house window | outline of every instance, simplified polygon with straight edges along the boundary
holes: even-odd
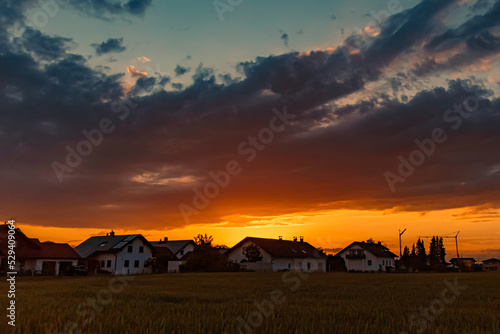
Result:
[[[139,260],[135,260],[134,263],[134,267],[137,268],[139,267]]]
[[[144,246],[140,246],[139,249],[139,253],[143,253],[144,251]]]
[[[372,260],[368,260],[367,263],[368,261],[368,266],[371,266],[372,264]]]
[[[131,245],[129,246],[128,247],[128,251],[127,249],[128,253],[132,253],[133,249],[133,246]]]
[[[107,260],[107,267],[110,268],[111,266],[111,260]]]
[[[184,249],[180,250],[179,254],[182,256],[184,255],[184,250],[182,250]]]
[[[307,270],[310,270],[311,268],[311,264],[309,261],[307,264]]]
[[[382,263],[382,265],[385,265],[385,260],[383,260]]]
[[[127,268],[129,267],[129,260],[125,260],[124,263],[124,267]]]
[[[100,264],[101,268],[104,268],[105,264],[105,260],[101,260]]]
[[[288,269],[292,268],[291,267],[291,263],[288,263]]]

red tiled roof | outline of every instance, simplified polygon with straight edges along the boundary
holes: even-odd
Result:
[[[16,228],[15,236],[16,244],[15,250],[17,259],[79,259],[80,257],[73,248],[66,243],[59,243],[45,242],[41,243],[38,239],[33,238],[33,239],[28,238],[20,229]],[[2,253],[7,253],[8,237],[8,233],[9,227],[6,225],[0,225],[0,246]]]
[[[226,252],[227,255],[244,243],[250,241],[275,258],[324,258],[325,256],[320,254],[318,250],[307,242],[294,241],[271,239],[251,237],[246,237]]]

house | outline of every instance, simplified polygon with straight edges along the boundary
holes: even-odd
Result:
[[[490,259],[489,259],[482,261],[483,265],[483,271],[489,271],[500,272],[500,259],[492,258]]]
[[[81,257],[85,259],[90,272],[104,271],[116,274],[147,274],[152,273],[152,265],[154,248],[141,234],[127,235],[117,235],[112,231],[105,236],[96,236],[88,239],[76,247],[75,249]]]
[[[179,260],[186,254],[194,250],[196,245],[193,240],[169,240],[166,236],[164,239],[157,242],[151,242],[152,245],[156,247],[167,247]]]
[[[344,259],[345,265],[348,271],[388,271],[395,267],[395,259],[397,256],[379,242],[378,243],[370,242],[366,242],[354,242],[336,254]]]
[[[77,252],[70,246],[67,243],[41,242],[37,239],[27,237],[19,228],[15,228],[15,255],[16,259],[15,264],[15,271],[22,274],[52,276],[63,275],[70,271],[74,265],[75,267],[81,258]],[[8,233],[9,227],[5,224],[0,226],[0,249],[2,256],[0,256],[0,270],[7,270],[8,238]]]
[[[231,248],[226,253],[230,261],[237,263],[249,270],[262,271],[284,271],[289,270],[306,271],[310,272],[315,271],[326,272],[326,256],[321,253],[314,247],[308,243],[301,237],[299,242],[295,237],[293,241],[278,239],[271,239],[252,237],[246,237]],[[262,260],[257,262],[248,262],[244,252],[244,248],[250,245],[254,245],[259,248],[262,256]]]
[[[193,240],[169,240],[166,236],[164,239],[157,242],[151,242],[155,250],[158,254],[162,254],[162,258],[158,261],[162,263],[163,269],[170,273],[175,273],[180,271],[180,266],[185,263],[186,263],[188,254],[193,251],[196,245]],[[174,255],[173,259],[170,254]]]
[[[474,267],[477,262],[476,259],[472,258],[464,258],[456,259],[458,258],[454,258],[450,259],[450,261],[451,264],[457,267],[461,267],[470,268]]]

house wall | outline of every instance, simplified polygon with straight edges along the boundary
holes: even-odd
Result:
[[[194,250],[194,246],[190,243],[187,244],[187,245],[180,250],[179,250],[177,254],[175,254],[179,260],[181,258],[186,254],[193,251]]]
[[[117,255],[116,274],[152,274],[152,266],[144,267],[145,263],[148,259],[152,257],[152,250],[147,246],[144,243],[140,238],[136,238],[135,240],[124,247]],[[144,253],[139,253],[139,249],[140,245],[144,247]],[[133,265],[135,261],[139,261],[139,265],[137,268]],[[128,248],[131,244],[132,248],[132,252],[128,254]],[[125,268],[125,261],[129,260],[129,266]]]
[[[116,272],[115,271],[115,265],[116,259],[115,254],[109,253],[102,253],[104,254],[99,254],[91,257],[92,260],[97,260],[100,264],[100,270],[102,271],[106,271],[112,273]],[[110,266],[108,266],[108,261],[110,261]],[[104,266],[102,265],[102,261],[104,261]]]
[[[176,273],[180,272],[180,266],[186,263],[188,261],[168,261],[168,268],[167,272],[170,273]]]
[[[24,265],[22,269],[24,271],[31,270],[34,275],[35,271],[39,271],[41,273],[43,266],[43,262],[56,262],[55,271],[55,276],[59,275],[60,269],[60,263],[63,262],[71,262],[71,264],[75,266],[79,263],[77,259],[27,259],[24,261]],[[16,270],[19,271],[21,270],[19,261],[16,261]]]
[[[249,241],[247,241],[244,243],[239,247],[235,249],[230,253],[228,255],[228,259],[233,262],[236,263],[241,263],[242,260],[247,260],[246,256],[243,253],[243,249],[248,246],[255,243]],[[262,262],[266,262],[270,263],[272,259],[271,255],[266,252],[262,249],[260,249],[261,253],[263,257]]]
[[[386,258],[377,257],[370,252],[364,249],[358,245],[353,245],[353,246],[341,253],[340,256],[344,259],[346,267],[348,271],[354,270],[355,271],[378,271],[380,268],[382,271],[386,271],[386,266],[395,267],[395,259],[390,257]],[[365,257],[364,259],[346,259],[350,249],[361,249],[364,251]]]
[[[261,248],[261,253],[263,257],[262,261],[257,263],[266,263],[271,264],[273,271],[296,270],[307,271],[317,271],[326,272],[326,259],[302,258],[274,258],[268,253]],[[246,257],[243,253],[243,249],[254,242],[248,241],[232,251],[228,256],[229,260],[236,263],[241,263],[242,260],[246,260]],[[251,264],[250,266],[246,266],[248,269],[253,270]]]
[[[500,263],[483,263],[483,271],[493,271],[500,272]]]

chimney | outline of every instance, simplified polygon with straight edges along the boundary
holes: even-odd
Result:
[[[115,236],[115,234],[113,230],[110,232],[110,236],[113,237]]]
[[[168,237],[164,237],[164,242],[168,242]]]
[[[378,245],[381,245],[381,241],[378,241]]]
[[[297,242],[297,238],[295,235],[293,238],[294,243],[295,242]]]
[[[304,237],[302,236],[300,236],[300,242],[303,243],[304,239]]]
[[[279,239],[280,241],[283,240],[283,236],[279,236]]]

